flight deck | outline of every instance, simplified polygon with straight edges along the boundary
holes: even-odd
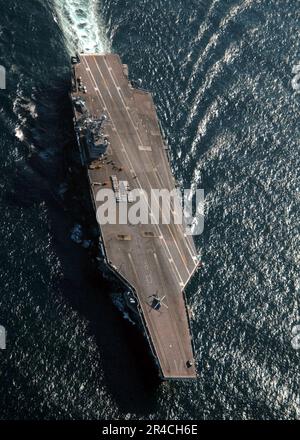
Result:
[[[166,189],[170,191],[175,188],[175,182],[169,165],[167,147],[160,128],[154,103],[151,94],[129,80],[127,66],[122,63],[119,56],[115,54],[80,54],[73,62],[72,98],[74,110],[74,122],[83,164],[87,170],[95,212],[99,208],[98,193],[101,188],[111,189],[115,192],[118,206],[131,190],[141,189],[150,195],[152,189]],[[196,369],[188,311],[184,291],[199,264],[193,238],[185,233],[184,225],[174,224],[134,224],[117,222],[117,224],[100,224],[100,245],[107,265],[122,280],[137,303],[137,309],[153,355],[156,361],[162,379],[187,379],[196,377]]]

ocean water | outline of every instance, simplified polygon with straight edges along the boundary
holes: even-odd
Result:
[[[0,91],[0,241],[0,323],[7,329],[7,349],[0,352],[0,419],[300,419],[299,365],[300,352],[292,347],[292,328],[300,322],[299,255],[299,109],[300,105],[295,68],[300,62],[299,31],[300,1],[270,0],[0,0],[0,64],[7,69],[7,89]],[[144,87],[152,91],[171,151],[171,164],[180,186],[204,188],[206,196],[205,231],[195,242],[204,264],[187,289],[187,296],[194,313],[192,325],[199,375],[196,382],[159,383],[155,378],[145,344],[114,307],[109,298],[111,282],[95,278],[87,252],[70,241],[70,231],[76,223],[89,223],[80,176],[73,176],[66,151],[73,140],[68,92],[70,71],[69,56],[77,50],[117,52],[128,65],[131,78],[143,80]]]

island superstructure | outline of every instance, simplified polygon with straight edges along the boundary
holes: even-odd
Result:
[[[95,213],[100,205],[97,195],[100,188],[111,188],[115,193],[118,204],[122,203],[122,197],[129,201],[130,190],[141,189],[150,195],[151,189],[166,189],[171,191],[175,186],[168,159],[167,148],[162,134],[151,94],[129,80],[127,66],[122,63],[119,56],[115,54],[80,54],[73,58],[72,99],[74,111],[74,121],[82,162],[87,171]],[[186,235],[184,226],[177,224],[121,224],[100,224],[100,248],[103,261],[123,283],[126,291],[125,298],[129,309],[138,316],[156,362],[162,379],[187,379],[196,377],[196,370],[187,305],[184,290],[198,266],[198,257],[192,237]]]

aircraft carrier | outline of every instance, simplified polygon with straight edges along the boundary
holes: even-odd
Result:
[[[128,75],[128,67],[122,63],[119,56],[115,54],[79,54],[72,58],[72,89],[71,96],[74,112],[74,124],[82,162],[87,172],[95,214],[100,205],[97,196],[100,188],[107,188],[114,191],[117,206],[126,201],[130,203],[130,190],[143,189],[149,196],[152,189],[175,189],[175,183],[169,164],[167,147],[162,134],[151,94],[147,91],[142,89],[140,84],[130,81]],[[117,222],[117,224],[100,224],[99,255],[103,262],[124,284],[124,301],[131,316],[138,319],[149,344],[162,379],[184,379],[195,378],[197,374],[187,305],[184,290],[199,264],[193,239],[185,233],[184,225],[173,224],[134,224]]]

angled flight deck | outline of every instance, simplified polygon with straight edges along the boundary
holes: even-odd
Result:
[[[143,189],[150,196],[151,189],[174,189],[175,185],[151,94],[133,85],[128,79],[127,65],[123,65],[118,55],[112,54],[81,54],[74,63],[72,99],[74,106],[74,121],[83,162],[87,167],[93,202],[96,210],[100,205],[97,199],[97,193],[101,187],[118,189],[120,198],[127,187],[120,190],[118,185],[127,182],[130,189]],[[183,291],[198,266],[198,259],[193,239],[186,235],[182,225],[171,224],[145,225],[120,224],[112,225],[100,225],[101,235],[100,241],[105,257],[106,264],[130,287],[138,303],[138,309],[143,326],[162,378],[167,379],[184,379],[197,377],[186,302]],[[81,128],[83,118],[98,121],[102,121],[100,138],[106,140],[95,146],[95,135],[92,143],[87,138],[86,130]],[[105,154],[98,154],[102,147]]]

